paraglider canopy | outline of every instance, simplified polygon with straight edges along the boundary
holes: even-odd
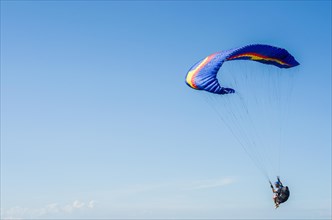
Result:
[[[250,60],[258,62],[265,64],[269,64],[281,68],[289,68],[297,66],[299,64],[291,54],[287,50],[280,48],[268,45],[256,44],[252,44],[243,47],[217,52],[208,56],[195,64],[195,65],[191,67],[187,74],[186,79],[187,85],[194,89],[201,90],[217,94],[225,94],[234,93],[235,89],[222,87],[219,83],[217,78],[217,74],[224,61],[241,60]]]

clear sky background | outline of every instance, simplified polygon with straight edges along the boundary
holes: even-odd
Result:
[[[111,1],[1,1],[1,218],[66,219],[127,218],[228,219],[331,219],[331,1],[155,1],[129,2]],[[291,196],[288,202],[274,211],[271,191],[267,182],[224,125],[218,122],[214,113],[183,81],[188,70],[196,61],[214,52],[252,43],[262,43],[287,48],[301,64],[295,82],[289,119],[287,153],[283,160],[282,179],[291,189]]]

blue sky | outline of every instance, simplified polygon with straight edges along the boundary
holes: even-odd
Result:
[[[126,1],[1,1],[1,218],[65,219],[98,218],[151,218],[286,219],[331,219],[331,1],[325,1],[164,1]],[[265,179],[231,134],[197,92],[189,88],[184,81],[187,71],[195,62],[216,51],[242,46],[251,43],[265,43],[285,48],[291,52],[301,64],[297,70],[287,128],[287,153],[283,158],[280,174],[292,193],[289,201],[278,209],[274,210],[271,191]]]

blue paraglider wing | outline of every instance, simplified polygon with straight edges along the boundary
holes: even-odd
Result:
[[[297,66],[299,64],[291,54],[287,50],[280,48],[268,45],[255,44],[233,49],[219,52],[212,54],[208,56],[191,67],[187,74],[186,78],[186,82],[189,87],[199,90],[204,90],[213,93],[220,94],[224,94],[233,93],[234,89],[229,88],[225,88],[220,85],[217,78],[217,74],[222,65],[224,61],[241,60],[250,60],[259,62],[264,64],[268,64],[276,66],[280,68],[289,68]]]

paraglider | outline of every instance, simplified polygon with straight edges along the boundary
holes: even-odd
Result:
[[[246,73],[242,70],[229,73],[227,77],[224,68],[221,68],[225,62],[232,63],[228,61],[255,61],[256,63],[265,64],[259,66],[266,66],[279,67],[273,69],[288,69],[299,65],[295,58],[285,49],[269,45],[257,44],[252,44],[246,46],[214,53],[201,60],[192,66],[187,73],[185,81],[188,86],[196,90],[201,90],[205,91],[206,102],[212,106],[221,120],[229,129],[248,155],[268,180],[275,195],[274,200],[276,209],[282,203],[287,201],[290,193],[288,187],[284,187],[278,176],[278,183],[274,189],[269,178],[269,174],[267,164],[272,163],[272,166],[278,163],[271,162],[269,152],[265,157],[263,151],[271,152],[264,147],[275,144],[279,148],[278,152],[283,152],[279,149],[283,140],[270,139],[266,137],[274,133],[280,139],[283,132],[282,124],[287,121],[283,116],[285,113],[284,105],[289,101],[289,90],[287,86],[291,85],[290,80],[283,78],[287,75],[293,75],[289,73],[286,74],[278,72],[274,74],[268,71],[263,73],[258,73],[261,71],[253,71]],[[263,139],[267,139],[269,143],[260,143]],[[273,123],[278,124],[274,129]],[[273,119],[273,114],[278,115]],[[280,155],[275,157],[280,159]],[[265,123],[263,119],[265,116]]]
[[[273,200],[275,204],[275,208],[278,208],[280,204],[286,202],[288,199],[290,195],[290,192],[288,186],[283,186],[282,182],[281,182],[279,177],[277,177],[277,182],[275,182],[275,185],[276,189],[274,189],[274,188],[271,182],[270,181],[270,186],[274,194],[273,196]]]

